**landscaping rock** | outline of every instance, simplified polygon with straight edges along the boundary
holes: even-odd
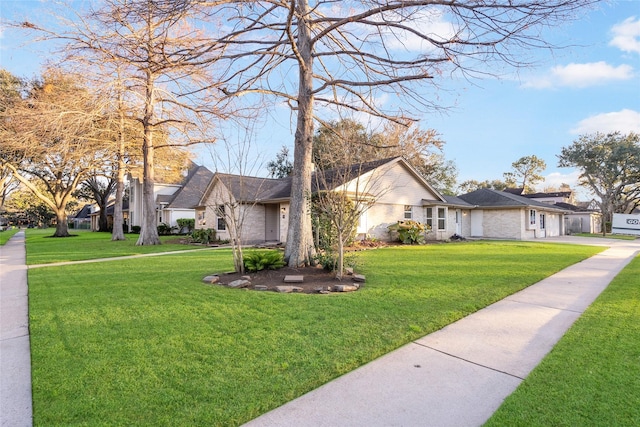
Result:
[[[298,287],[294,286],[276,286],[276,291],[282,293],[302,292],[303,288]]]
[[[235,280],[229,283],[228,286],[234,288],[244,288],[250,285],[252,283],[248,280],[242,279],[238,279],[240,280]]]
[[[356,282],[365,282],[366,280],[365,276],[363,275],[358,274],[354,274],[353,276],[353,280]]]
[[[210,275],[205,277],[201,280],[205,283],[210,284],[214,284],[218,283],[220,279],[219,276],[215,275]]]
[[[241,276],[241,279],[245,280],[249,280],[250,282],[251,278],[249,275],[244,275],[246,276]]]
[[[304,277],[301,275],[286,275],[284,278],[284,282],[287,283],[301,283],[304,281]]]
[[[359,289],[359,286],[355,284],[351,285],[335,285],[332,289],[336,292],[351,292],[355,291]]]
[[[264,285],[255,285],[254,288],[254,290],[260,291],[264,291],[268,290],[268,287]]]
[[[348,267],[344,269],[346,270],[345,271],[346,275],[353,275],[354,273],[354,272],[353,268]]]

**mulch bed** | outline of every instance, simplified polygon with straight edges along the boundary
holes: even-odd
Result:
[[[218,274],[220,281],[217,285],[223,286],[240,279],[244,276],[250,276],[251,285],[241,289],[255,290],[255,286],[266,286],[268,291],[276,291],[276,286],[286,286],[291,285],[302,289],[301,293],[317,293],[321,290],[325,291],[330,290],[336,285],[348,285],[353,283],[349,276],[345,275],[341,281],[337,279],[334,272],[327,271],[320,267],[304,267],[298,268],[288,267],[284,267],[276,270],[262,270],[257,272],[244,274],[236,273],[226,273]],[[285,283],[284,278],[292,275],[296,276],[301,275],[304,277],[304,281],[300,283]]]

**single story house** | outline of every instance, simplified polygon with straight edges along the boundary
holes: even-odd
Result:
[[[565,210],[519,196],[493,190],[481,190],[457,197],[443,195],[432,186],[401,156],[324,172],[315,172],[313,178],[313,191],[345,191],[364,206],[357,228],[358,238],[371,237],[383,240],[390,240],[388,226],[402,220],[414,220],[429,225],[431,230],[426,236],[428,240],[446,240],[455,235],[464,237],[523,239],[562,235]],[[291,193],[291,178],[274,179],[215,173],[196,208],[196,229],[213,228],[220,239],[232,239],[231,229],[241,229],[241,241],[245,244],[286,241]]]
[[[196,219],[195,208],[213,177],[213,173],[206,167],[192,164],[179,182],[171,183],[154,183],[154,196],[156,203],[156,217],[158,225],[164,223],[171,227],[177,227],[177,219]],[[142,198],[143,192],[142,180],[137,177],[129,176],[129,205],[128,218],[129,232],[133,226],[141,226],[142,220],[143,202]]]
[[[544,203],[522,196],[508,192],[484,188],[459,196],[463,201],[475,206],[471,211],[470,220],[470,237],[512,239],[520,240],[559,236],[564,234],[564,216],[567,211],[552,204]]]

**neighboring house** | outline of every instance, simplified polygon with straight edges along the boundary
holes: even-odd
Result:
[[[177,219],[196,219],[195,208],[212,178],[214,174],[205,167],[193,164],[191,168],[187,170],[182,180],[177,183],[154,183],[154,197],[156,201],[156,218],[159,225],[163,223],[172,227],[177,226]],[[142,193],[142,181],[135,177],[130,177],[129,182],[130,193],[129,214],[129,227],[141,226],[142,220]]]
[[[91,214],[93,210],[93,204],[86,204],[69,220],[73,225],[73,229],[89,229],[93,230],[91,223]]]
[[[93,205],[92,211],[90,215],[91,227],[91,231],[99,231],[99,223],[100,209],[97,205]],[[108,229],[112,229],[113,225],[114,211],[115,202],[113,200],[108,203],[106,210],[107,212],[107,225]],[[129,213],[129,202],[126,198],[122,203],[123,219],[124,223],[123,226],[126,233],[129,229],[128,223]]]
[[[400,156],[321,173],[315,172],[313,178],[313,191],[346,191],[353,198],[367,204],[356,228],[359,238],[370,237],[389,241],[388,226],[401,220],[412,220],[429,224],[434,231],[426,237],[439,240],[446,239],[455,233],[462,234],[462,203],[452,204],[428,183]],[[285,242],[288,225],[291,188],[291,178],[273,179],[242,176],[216,173],[197,208],[196,228],[214,228],[221,239],[229,239],[229,211],[233,210],[236,218],[243,217],[241,242],[248,244],[267,242]],[[456,217],[460,218],[460,226],[455,221]]]
[[[470,237],[485,238],[515,239],[520,240],[559,236],[564,234],[564,217],[566,210],[546,203],[542,203],[532,199],[512,193],[490,189],[481,189],[459,196],[461,200],[474,206],[470,216]]]
[[[557,192],[542,192],[527,194],[522,194],[522,196],[535,200],[542,203],[553,204],[562,203],[575,204],[575,199],[572,191],[559,191]]]
[[[590,209],[567,203],[557,203],[554,205],[568,211],[565,216],[565,234],[582,233],[600,233],[602,230],[602,215],[599,211]]]

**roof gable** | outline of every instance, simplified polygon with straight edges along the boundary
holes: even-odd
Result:
[[[182,187],[177,192],[173,194],[168,202],[167,208],[180,209],[192,209],[197,205],[205,191],[214,174],[205,167],[203,166],[198,166],[198,167],[191,169],[189,174],[186,178]]]

